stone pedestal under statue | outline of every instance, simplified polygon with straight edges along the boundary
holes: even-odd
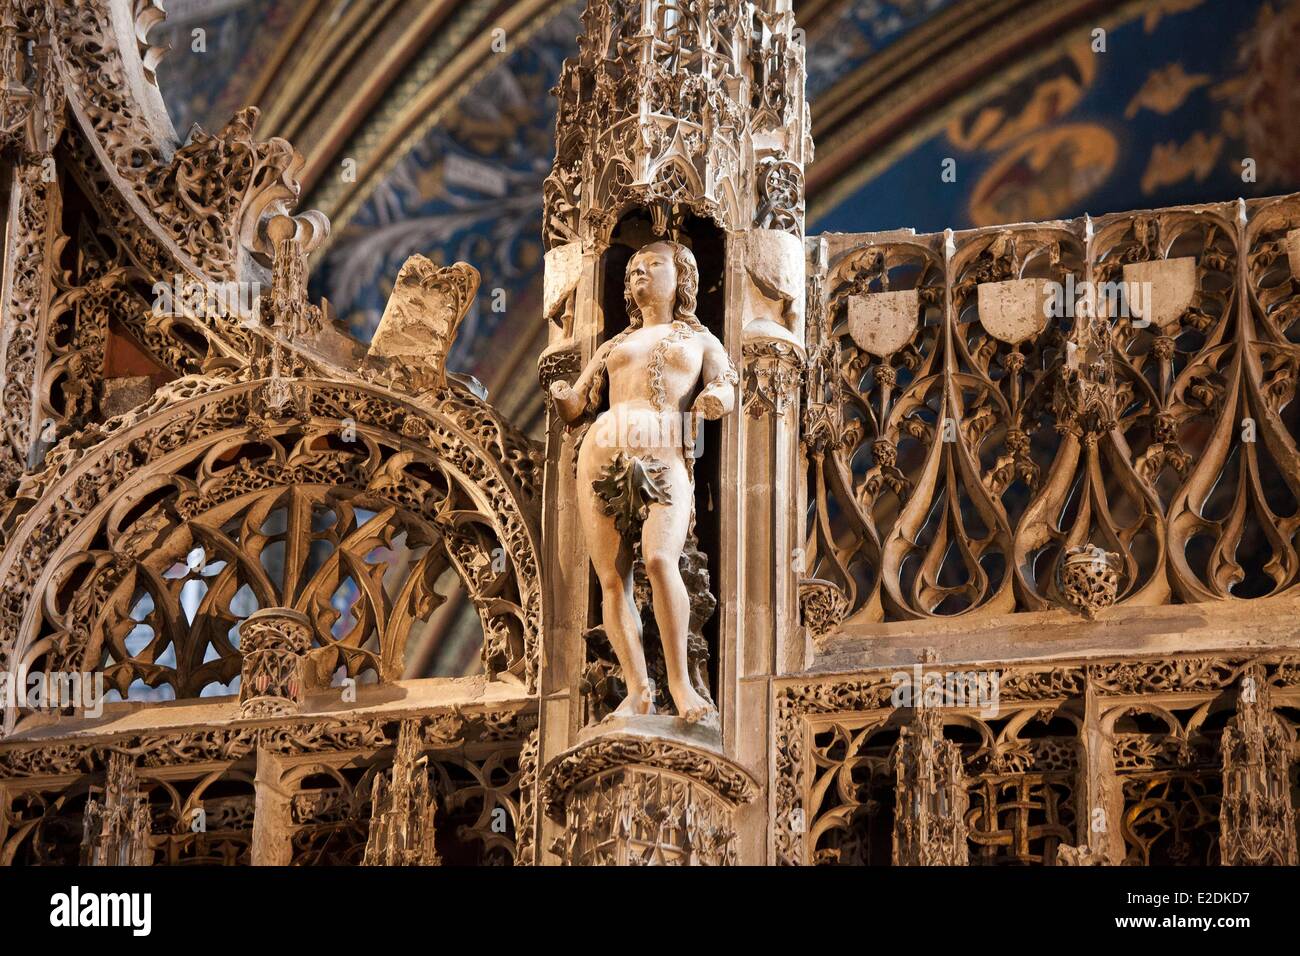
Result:
[[[694,724],[668,716],[639,716],[609,719],[581,734],[579,744],[555,757],[542,771],[542,803],[548,815],[564,824],[564,833],[551,848],[567,865],[734,865],[737,861],[735,811],[755,798],[759,788],[753,779],[720,751],[721,740],[715,724]]]

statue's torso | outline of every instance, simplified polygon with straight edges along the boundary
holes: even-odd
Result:
[[[609,408],[600,415],[585,437],[582,458],[600,462],[619,452],[635,455],[648,454],[663,460],[681,460],[683,449],[693,447],[695,435],[687,413],[701,374],[707,333],[698,332],[683,324],[643,327],[623,338],[606,356]]]
[[[698,382],[703,360],[706,334],[678,325],[646,327],[636,330],[620,342],[609,354],[606,361],[610,407],[640,403],[665,411],[686,411]],[[656,397],[656,379],[662,393]]]

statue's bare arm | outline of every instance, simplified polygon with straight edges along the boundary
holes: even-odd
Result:
[[[573,422],[587,411],[590,398],[589,392],[594,378],[599,374],[604,365],[612,342],[605,342],[598,349],[573,385],[561,380],[554,381],[550,387],[550,392],[560,416],[567,422]]]
[[[722,343],[710,333],[706,339],[702,368],[702,379],[706,383],[694,402],[693,410],[707,419],[718,419],[733,411],[735,403],[735,388],[739,377]]]

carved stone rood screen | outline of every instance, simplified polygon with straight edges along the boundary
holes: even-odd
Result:
[[[522,436],[446,358],[480,281],[471,265],[407,261],[371,345],[354,342],[306,292],[306,261],[329,227],[320,213],[295,211],[301,159],[284,140],[256,141],[256,110],[181,142],[165,118],[145,37],[160,10],[131,0],[0,1],[3,160],[10,173],[0,363],[5,415],[0,516],[0,860],[7,865],[746,864],[1097,865],[1295,863],[1299,474],[1296,398],[1300,196],[964,231],[805,236],[803,170],[812,157],[801,47],[789,3],[589,0],[578,54],[560,75],[555,164],[544,186],[546,347],[537,364],[549,411],[544,445]],[[457,600],[478,616],[481,672],[470,678],[428,676],[442,609]],[[126,349],[146,375],[108,376],[105,356]]]
[[[817,314],[804,425],[815,506],[806,564],[814,583],[803,592],[823,632],[842,619],[890,621],[1069,607],[1082,612],[1294,594],[1300,579],[1300,557],[1288,529],[1295,507],[1295,268],[1300,262],[1294,197],[927,236],[834,236],[820,241],[811,310]]]

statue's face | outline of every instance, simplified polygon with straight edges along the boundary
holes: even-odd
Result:
[[[671,309],[675,303],[677,288],[677,270],[673,257],[673,248],[662,243],[655,243],[645,247],[634,255],[629,263],[626,280],[633,299],[640,309],[666,304]]]

